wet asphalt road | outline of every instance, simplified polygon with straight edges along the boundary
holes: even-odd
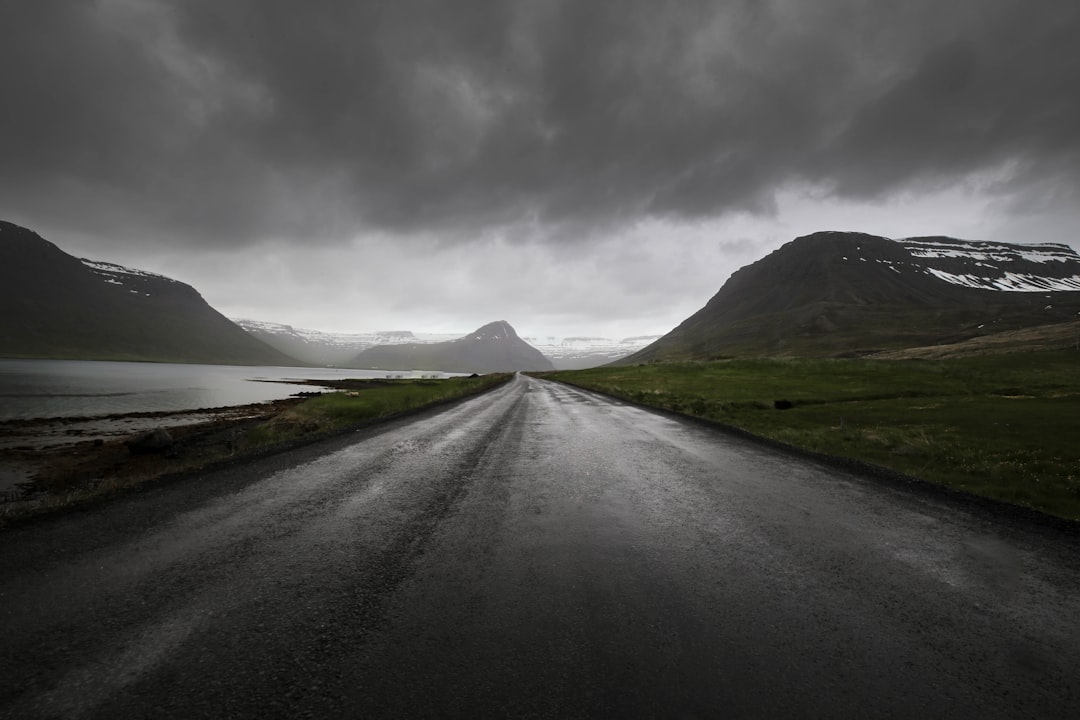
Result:
[[[520,377],[503,388],[444,410],[149,490],[94,509],[0,532],[0,717],[176,718],[271,717],[1075,717],[1080,704],[1080,548],[1075,535],[1000,517],[955,500],[835,470],[706,428],[548,382]]]

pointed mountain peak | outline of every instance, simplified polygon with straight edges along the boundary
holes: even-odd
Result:
[[[509,372],[521,370],[553,370],[552,362],[538,350],[521,339],[510,325],[502,320],[482,326],[472,333],[452,341],[424,344],[379,345],[364,350],[350,361],[350,367],[371,369],[418,370],[439,370],[447,372]]]
[[[479,328],[468,336],[468,339],[477,340],[483,340],[518,339],[518,335],[512,326],[505,321],[499,320],[485,325]]]

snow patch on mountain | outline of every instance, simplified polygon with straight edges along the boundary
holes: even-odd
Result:
[[[992,263],[1013,262],[1017,260],[1040,263],[1065,262],[1072,262],[1078,259],[1077,253],[1068,245],[1055,243],[1023,245],[978,241],[967,241],[952,239],[934,239],[908,238],[899,241],[914,257],[927,258],[953,258],[970,259],[993,267]]]
[[[427,343],[442,342],[459,338],[457,334],[414,333],[410,331],[379,331],[364,333],[336,333],[304,328],[297,328],[290,325],[233,317],[232,321],[249,332],[285,337],[297,338],[306,342],[359,351],[367,347],[386,344]]]
[[[103,278],[106,283],[115,285],[124,286],[134,279],[150,279],[172,283],[178,283],[179,281],[155,273],[127,267],[112,263],[92,260],[79,257],[79,261],[97,275]]]
[[[1015,292],[1080,291],[1080,256],[1068,245],[1055,243],[1033,244],[1015,244],[979,241],[968,241],[949,238],[908,238],[895,241],[904,247],[915,261],[912,268],[952,284],[971,288]]]
[[[1070,245],[1051,243],[1022,245],[997,242],[969,241],[944,237],[922,238],[889,239],[907,251],[903,258],[861,257],[841,256],[841,261],[879,262],[897,274],[912,273],[928,275],[950,284],[977,289],[1014,292],[1080,291],[1080,256]]]
[[[975,288],[1025,292],[1052,291],[1071,291],[1080,290],[1080,276],[1075,276],[1064,278],[1048,278],[1030,274],[1016,273],[1005,271],[1000,278],[987,278],[973,275],[959,274],[953,274],[933,268],[928,268],[927,272],[949,283]]]

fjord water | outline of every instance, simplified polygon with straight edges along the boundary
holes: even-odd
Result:
[[[184,364],[90,361],[0,359],[0,420],[57,417],[86,417],[135,412],[176,411],[264,402],[286,397],[305,390],[318,390],[310,386],[288,383],[289,380],[385,377],[387,372],[349,369],[231,366]]]

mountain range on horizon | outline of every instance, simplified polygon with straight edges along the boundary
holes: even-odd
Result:
[[[453,341],[465,337],[468,333],[426,333],[404,330],[380,331],[365,333],[335,333],[297,327],[287,324],[233,317],[235,323],[270,346],[307,363],[320,366],[347,367],[362,350],[379,345],[428,344]],[[526,336],[521,339],[538,350],[550,360],[555,369],[578,369],[599,366],[616,360],[643,348],[661,336],[653,335],[616,339],[588,336]]]
[[[584,369],[608,364],[625,357],[645,347],[661,337],[660,335],[626,337],[618,340],[603,337],[575,336],[561,338],[557,337],[541,337],[531,336],[522,338],[550,359],[556,370]]]
[[[820,232],[798,238],[734,273],[703,308],[661,338],[521,338],[506,321],[493,322],[461,337],[400,331],[335,334],[252,320],[231,321],[213,308],[190,286],[167,277],[110,263],[72,257],[30,230],[0,220],[0,357],[135,360],[255,365],[313,365],[395,370],[441,370],[453,372],[564,369],[673,360],[698,360],[734,356],[862,356],[908,348],[948,344],[1030,328],[1077,321],[1080,314],[1080,256],[1068,245],[967,241],[944,237],[894,239],[857,232]]]
[[[308,364],[330,367],[344,367],[363,350],[378,345],[391,345],[413,343],[430,343],[450,341],[462,337],[463,333],[451,334],[420,333],[407,330],[378,331],[365,333],[337,333],[297,327],[287,324],[233,317],[233,322],[265,343]]]
[[[467,373],[525,369],[546,370],[555,367],[541,352],[519,338],[510,324],[500,321],[463,335],[395,331],[349,334],[328,333],[251,320],[231,321],[209,305],[193,287],[164,276],[108,262],[76,258],[30,230],[0,220],[0,357],[114,360],[220,364],[292,366],[308,365],[401,370],[425,369]],[[599,365],[645,346],[645,340],[616,342],[597,339],[589,343],[579,339],[552,344],[565,366]],[[363,351],[378,347],[398,348],[361,357]]]

